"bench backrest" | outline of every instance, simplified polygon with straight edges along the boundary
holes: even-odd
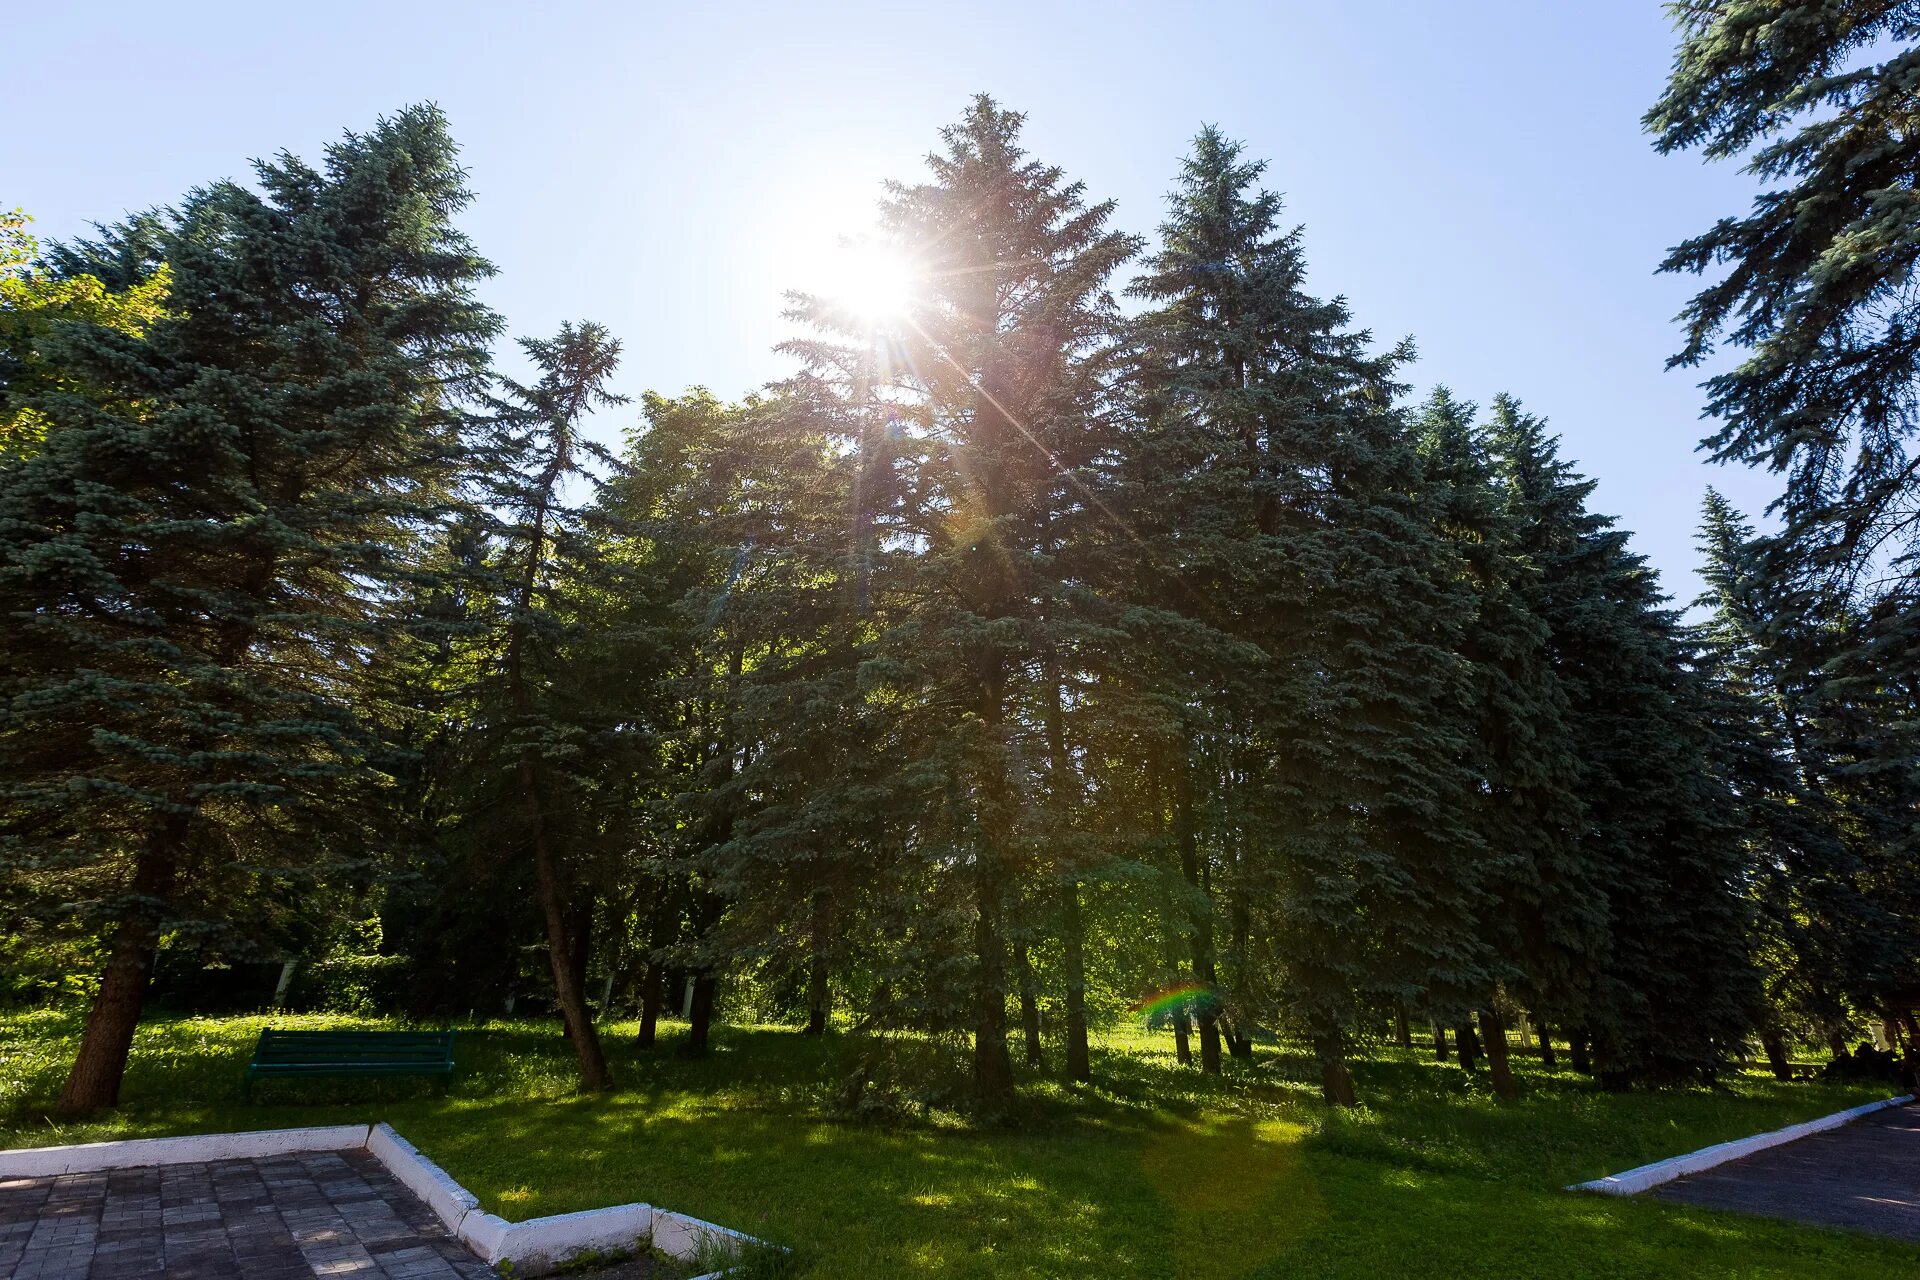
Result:
[[[261,1033],[253,1059],[256,1064],[325,1064],[376,1063],[400,1065],[451,1065],[455,1033],[451,1031],[307,1031],[266,1028]]]

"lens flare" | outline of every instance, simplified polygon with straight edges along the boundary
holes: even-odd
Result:
[[[871,323],[902,317],[913,300],[916,278],[915,266],[904,256],[883,246],[857,243],[843,246],[833,264],[824,294],[835,304]]]

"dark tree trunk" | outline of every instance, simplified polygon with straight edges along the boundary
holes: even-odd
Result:
[[[529,752],[522,755],[517,771],[523,807],[526,813],[534,850],[536,894],[547,926],[550,967],[554,979],[556,999],[568,1037],[575,1050],[583,1089],[598,1092],[612,1087],[612,1078],[582,991],[576,983],[575,957],[577,948],[555,858],[547,839],[533,755]]]
[[[642,973],[640,994],[641,1004],[637,1043],[640,1048],[651,1048],[656,1042],[658,1020],[663,1007],[665,992],[666,969],[660,957],[671,939],[679,918],[677,895],[671,894],[663,887],[658,893],[648,920],[645,965]]]
[[[1533,1019],[1539,1042],[1539,1056],[1543,1067],[1554,1070],[1557,1066],[1557,1059],[1552,1040],[1552,1032],[1550,1026],[1542,1019],[1536,1016]]]
[[[1091,1078],[1086,1006],[1086,984],[1084,949],[1084,932],[1077,882],[1069,880],[1062,887],[1063,940],[1066,972],[1066,1075],[1070,1081],[1087,1082]]]
[[[825,1035],[831,1006],[831,992],[829,980],[829,940],[830,926],[828,901],[824,892],[816,891],[813,897],[807,994],[808,1016],[805,1034],[815,1036]]]
[[[1086,1082],[1091,1078],[1085,999],[1086,990],[1084,929],[1074,868],[1068,866],[1061,885],[1061,906],[1066,995],[1066,1076],[1069,1081]],[[1046,721],[1049,761],[1049,802],[1056,820],[1063,829],[1070,827],[1077,785],[1066,740],[1061,673],[1056,650],[1050,643],[1045,650],[1045,676],[1048,686]],[[1033,1067],[1041,1066],[1037,1013],[1029,1020],[1027,1005],[1023,997],[1022,1020],[1028,1027],[1028,1057]],[[1023,947],[1022,960],[1023,970],[1026,964]]]
[[[1321,1070],[1324,1101],[1332,1105],[1350,1108],[1357,1105],[1357,1098],[1350,1072],[1345,1061],[1340,1037],[1336,1034],[1316,1037],[1313,1044]]]
[[[1193,1060],[1190,1044],[1191,1020],[1183,1010],[1175,1015],[1174,1026],[1177,1062],[1181,1065],[1191,1065]]]
[[[1782,1033],[1776,1030],[1769,1030],[1762,1034],[1762,1043],[1773,1077],[1779,1081],[1789,1081],[1793,1079],[1793,1069]]]
[[[1197,823],[1194,813],[1192,771],[1185,740],[1176,744],[1174,814],[1176,844],[1184,878],[1202,899],[1193,918],[1192,975],[1204,992],[1194,1008],[1199,1031],[1202,1072],[1217,1076],[1221,1070],[1221,1049],[1218,1022],[1219,1011],[1214,993],[1217,978],[1214,954],[1212,908],[1199,864]]]
[[[1238,1060],[1251,1060],[1253,1056],[1253,1046],[1250,1037],[1238,1033],[1237,1029],[1229,1027],[1225,1035],[1230,1056]]]
[[[1437,1022],[1432,1025],[1432,1035],[1434,1054],[1437,1061],[1448,1061],[1450,1057],[1449,1045],[1444,1027]]]
[[[645,966],[641,980],[641,1004],[637,1043],[640,1048],[652,1048],[656,1041],[658,1020],[663,1000],[664,972],[659,962],[649,959]]]
[[[1847,1041],[1847,1029],[1843,1027],[1828,1031],[1828,1045],[1832,1058],[1837,1059],[1849,1052]]]
[[[1026,1062],[1029,1067],[1038,1069],[1043,1066],[1040,1020],[1034,981],[1028,950],[1024,942],[1017,942],[1012,946]]]
[[[704,1055],[710,1047],[711,1028],[717,993],[717,976],[711,972],[704,971],[694,975],[689,1014],[689,1034],[687,1049],[688,1055]]]
[[[1492,1084],[1496,1095],[1501,1098],[1514,1098],[1518,1092],[1510,1067],[1504,1021],[1497,1012],[1484,1008],[1478,1015]]]
[[[1398,1046],[1404,1050],[1410,1050],[1413,1046],[1409,1017],[1407,1011],[1404,1006],[1397,1006],[1395,1012],[1395,1033]]]
[[[569,925],[569,935],[571,942],[569,960],[574,988],[584,994],[588,989],[588,972],[591,960],[593,908],[590,902],[575,905]],[[606,1012],[603,1008],[600,1012],[603,1017]]]
[[[1571,1067],[1578,1073],[1592,1075],[1592,1064],[1590,1052],[1590,1038],[1584,1031],[1575,1031],[1568,1036]]]
[[[1461,1067],[1470,1074],[1475,1070],[1479,1054],[1478,1040],[1469,1022],[1463,1022],[1455,1025],[1454,1032]]]
[[[1010,1055],[1006,1041],[1004,945],[998,930],[997,905],[994,900],[997,890],[983,870],[979,877],[974,933],[977,971],[974,996],[975,1031],[973,1061],[973,1083],[977,1102],[989,1111],[1002,1110],[1013,1101],[1014,1085]]]
[[[137,858],[129,892],[133,900],[114,930],[113,942],[96,997],[88,1014],[78,1052],[56,1105],[62,1115],[77,1115],[116,1104],[149,982],[159,931],[159,913],[173,897],[193,817],[187,814],[169,814],[160,817]]]

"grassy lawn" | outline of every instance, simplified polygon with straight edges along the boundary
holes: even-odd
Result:
[[[722,1028],[714,1055],[692,1063],[673,1056],[674,1031],[654,1055],[631,1050],[631,1027],[607,1028],[621,1091],[592,1099],[570,1094],[568,1050],[555,1025],[504,1021],[461,1033],[461,1071],[445,1099],[410,1081],[265,1082],[254,1106],[238,1101],[239,1077],[263,1018],[179,1019],[150,1023],[137,1041],[119,1113],[94,1123],[60,1126],[43,1118],[78,1034],[72,1016],[40,1012],[0,1018],[0,1146],[387,1119],[504,1217],[521,1218],[644,1199],[796,1246],[814,1277],[918,1276],[1399,1277],[1920,1276],[1920,1247],[1650,1202],[1565,1193],[1563,1185],[1884,1096],[1884,1090],[1741,1077],[1725,1090],[1614,1096],[1518,1057],[1526,1096],[1503,1106],[1453,1067],[1389,1048],[1355,1072],[1367,1107],[1342,1115],[1319,1104],[1313,1064],[1295,1051],[1271,1047],[1215,1083],[1174,1065],[1169,1039],[1117,1030],[1096,1046],[1094,1088],[1029,1081],[1024,1112],[1005,1128],[981,1132],[938,1110],[884,1127],[826,1119],[829,1096],[851,1069],[857,1042],[840,1036],[812,1042],[781,1028]],[[275,1025],[337,1025],[340,1019],[280,1016]]]

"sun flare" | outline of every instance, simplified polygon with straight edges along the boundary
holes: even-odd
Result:
[[[840,247],[830,265],[822,291],[828,300],[870,323],[879,323],[903,316],[914,296],[916,275],[913,265],[906,257],[884,246],[867,243],[851,243]]]

